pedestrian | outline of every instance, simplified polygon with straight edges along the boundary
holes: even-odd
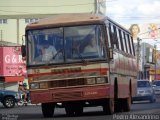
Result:
[[[21,96],[22,94],[21,99],[23,99],[25,104],[26,102],[27,104],[27,92],[28,92],[25,88],[22,81],[20,81],[19,83],[18,90],[19,94],[20,93]],[[24,96],[24,100],[23,98]]]

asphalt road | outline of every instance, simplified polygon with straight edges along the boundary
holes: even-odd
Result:
[[[15,108],[9,109],[4,108],[1,104],[0,106],[0,110],[1,120],[121,120],[128,119],[133,116],[133,120],[136,119],[141,119],[131,115],[155,115],[151,117],[155,117],[155,120],[159,120],[160,118],[160,100],[159,100],[155,103],[150,103],[147,101],[140,102],[136,102],[133,104],[132,105],[131,110],[130,112],[120,113],[116,113],[113,115],[103,115],[102,112],[102,107],[89,107],[84,109],[84,113],[82,116],[78,117],[67,117],[63,108],[56,108],[55,110],[55,114],[53,118],[43,118],[40,105],[36,105],[20,106],[16,106]],[[149,120],[151,119],[147,119],[145,120]]]

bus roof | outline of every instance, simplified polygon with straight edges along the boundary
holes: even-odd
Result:
[[[114,24],[120,28],[121,28],[127,32],[130,33],[127,29],[122,26],[108,17],[103,15],[90,13],[71,13],[67,14],[60,14],[52,16],[47,18],[41,19],[35,22],[31,23],[26,26],[26,30],[35,29],[41,29],[45,28],[67,26],[87,24],[105,24],[106,20],[106,19],[110,22]]]
[[[74,22],[74,25],[82,24],[83,22],[83,24],[94,23],[103,23],[105,19],[105,16],[95,14],[83,13],[79,13],[77,14],[62,14],[53,16],[48,18],[40,19],[40,20],[27,25],[26,30],[31,29],[46,28],[53,27],[73,25]]]

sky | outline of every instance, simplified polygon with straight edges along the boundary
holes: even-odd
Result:
[[[160,0],[107,0],[106,3],[106,13],[109,18],[110,16],[110,18],[123,26],[127,25],[130,26],[132,24],[144,24],[155,23],[160,25]],[[153,45],[156,44],[160,50],[160,39],[156,39],[159,41],[157,42],[150,40],[146,39],[142,41]],[[147,32],[146,30],[145,32]],[[159,27],[160,29],[160,26]]]
[[[160,0],[107,0],[106,2],[107,12],[107,16],[115,20],[119,23],[125,24],[138,23],[160,23]]]

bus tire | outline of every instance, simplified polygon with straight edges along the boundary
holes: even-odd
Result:
[[[42,103],[41,106],[43,115],[45,118],[52,117],[53,117],[55,106],[55,104],[53,103]]]
[[[123,108],[122,102],[123,103],[122,99],[116,99],[115,102],[115,110],[113,111],[118,112],[122,112]]]
[[[83,111],[83,104],[82,104],[78,102],[72,102],[74,103],[69,103],[65,104],[65,109],[67,116],[75,116],[73,115],[78,116],[82,115]]]
[[[129,112],[131,108],[131,96],[127,97],[129,98],[124,99],[123,104],[123,111],[125,112]]]
[[[111,115],[114,113],[114,99],[110,99],[112,98],[105,100],[103,104],[103,110],[104,114]]]
[[[66,115],[71,117],[74,116],[74,111],[73,106],[69,104],[65,104],[65,107]]]
[[[75,109],[75,116],[79,116],[83,114],[83,106],[77,105],[77,107]]]

